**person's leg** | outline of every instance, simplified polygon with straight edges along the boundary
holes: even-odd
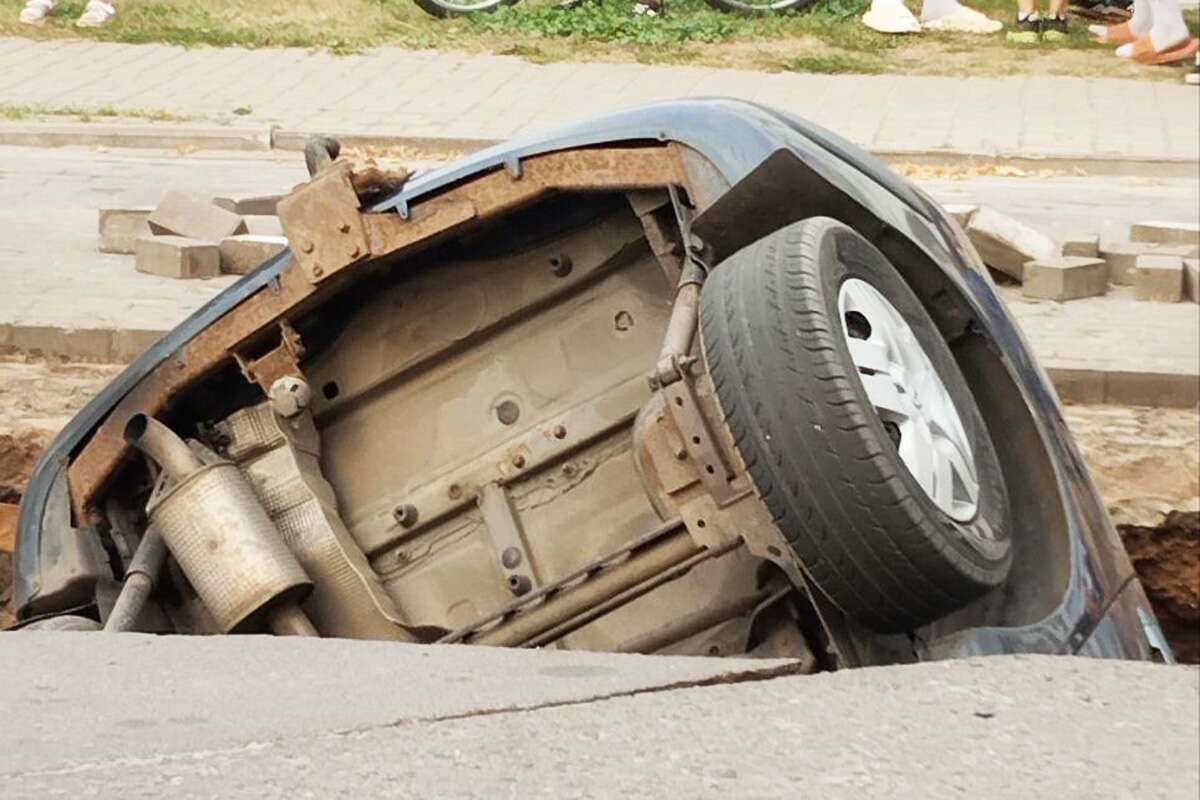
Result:
[[[1150,24],[1148,34],[1139,37],[1132,43],[1124,44],[1115,51],[1118,57],[1145,64],[1167,64],[1193,60],[1200,49],[1200,41],[1191,36],[1183,20],[1181,10],[1177,0],[1142,0],[1150,9]]]
[[[1004,26],[999,21],[993,20],[981,13],[960,4],[955,0],[924,0],[920,19],[926,29],[969,33],[990,34],[998,31]]]
[[[1049,0],[1048,13],[1043,24],[1043,38],[1048,41],[1062,41],[1066,39],[1068,30],[1067,11],[1067,0]]]
[[[1038,43],[1041,26],[1041,19],[1036,8],[1036,0],[1017,0],[1018,12],[1014,28],[1006,33],[1006,39],[1011,42],[1026,44],[1034,44]]]
[[[960,6],[957,0],[924,0],[920,16],[921,21],[932,21],[949,15],[955,12]]]
[[[26,4],[19,15],[19,22],[27,24],[39,24],[43,23],[47,15],[54,9],[57,4],[57,0],[28,0]]]
[[[1129,32],[1136,38],[1148,34],[1152,24],[1153,14],[1151,4],[1145,0],[1135,0],[1131,17],[1128,23]]]
[[[1149,32],[1152,22],[1152,12],[1150,4],[1145,0],[1134,0],[1133,11],[1129,20],[1113,25],[1091,25],[1087,28],[1094,36],[1096,42],[1121,44],[1134,42],[1140,37],[1144,36]]]
[[[115,3],[104,0],[89,0],[82,14],[76,22],[77,27],[97,27],[109,21],[116,12]]]
[[[879,32],[891,34],[916,33],[921,31],[921,27],[915,16],[908,9],[901,0],[872,0],[871,6],[864,14],[861,21],[868,27]]]

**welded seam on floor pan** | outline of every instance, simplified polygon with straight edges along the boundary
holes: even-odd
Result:
[[[244,743],[221,748],[164,753],[141,757],[132,757],[80,763],[56,768],[0,773],[0,781],[39,777],[70,775],[90,772],[150,766],[160,766],[174,762],[203,761],[213,758],[267,750],[292,742],[328,737],[347,737],[406,727],[466,720],[478,717],[535,712],[678,690],[773,680],[801,675],[801,662],[795,661],[747,671],[734,671],[697,679],[683,680],[661,685],[617,691],[575,699],[551,701],[522,706],[513,706],[406,719],[332,731],[314,731],[310,733]]]

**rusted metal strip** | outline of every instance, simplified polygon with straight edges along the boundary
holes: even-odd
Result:
[[[527,203],[551,190],[625,190],[680,185],[686,188],[685,173],[675,144],[662,146],[571,150],[535,156],[523,160],[517,178],[505,170],[489,173],[414,204],[406,222],[396,214],[359,213],[342,184],[352,176],[330,170],[330,183],[339,199],[337,213],[331,216],[338,230],[349,223],[354,241],[361,224],[363,250],[369,250],[370,259],[397,255],[474,220],[490,217]],[[336,258],[317,275],[294,260],[280,275],[278,288],[269,286],[258,290],[194,337],[178,353],[155,368],[117,405],[68,468],[68,480],[76,519],[86,519],[92,506],[129,450],[121,435],[128,418],[138,412],[154,417],[168,407],[173,397],[226,362],[245,341],[278,324],[314,294],[317,285],[334,273]],[[362,263],[365,252],[351,258],[352,245],[339,239],[344,256],[342,267]],[[358,215],[352,220],[345,216],[350,209]]]

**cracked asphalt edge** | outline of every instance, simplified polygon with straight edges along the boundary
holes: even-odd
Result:
[[[723,685],[769,681],[801,675],[801,661],[789,661],[762,667],[728,671],[706,677],[597,694],[585,697],[521,705],[515,705],[398,720],[355,727],[303,734],[260,741],[252,741],[234,746],[78,763],[56,768],[0,773],[0,782],[24,778],[76,774],[189,761],[201,761],[214,757],[267,750],[295,741],[322,738],[356,737],[379,731],[499,715],[531,713],[559,708],[597,703],[642,695]]]

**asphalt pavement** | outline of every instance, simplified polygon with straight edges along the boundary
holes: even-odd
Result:
[[[266,797],[561,798],[569,797],[726,798],[1174,798],[1194,800],[1200,790],[1200,724],[1197,668],[1065,657],[1009,656],[800,676],[790,674],[790,662],[624,655],[261,637],[166,637],[18,632],[0,635],[0,716],[0,795],[9,800],[57,796],[262,798]]]

